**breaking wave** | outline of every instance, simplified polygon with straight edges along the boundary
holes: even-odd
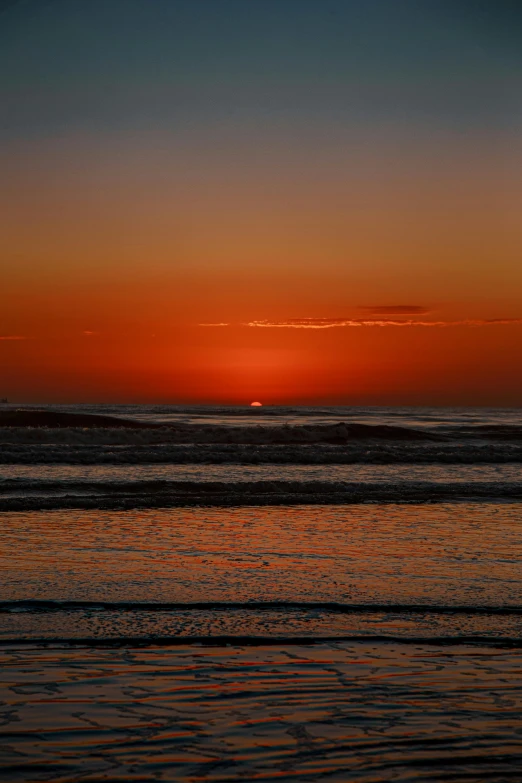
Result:
[[[444,436],[423,430],[391,425],[372,425],[344,422],[326,424],[233,426],[202,424],[178,424],[171,426],[140,422],[109,417],[45,412],[30,412],[20,411],[20,416],[0,414],[0,439],[5,442],[17,441],[28,442],[83,442],[87,440],[104,443],[179,443],[278,444],[307,443],[344,444],[354,440],[437,441],[445,440]]]
[[[133,408],[106,408],[100,406],[85,410],[79,405],[76,410],[32,409],[0,411],[0,464],[51,464],[92,465],[185,464],[300,465],[357,464],[465,464],[522,463],[522,428],[519,415],[512,412],[453,414],[424,411],[423,415],[393,411],[361,412],[362,421],[354,421],[354,413],[342,409],[292,410],[291,420],[284,411],[270,410],[254,422],[240,409],[199,411],[191,416],[183,409],[168,413],[152,408],[140,418]]]
[[[127,465],[150,464],[237,464],[251,465],[266,464],[326,465],[331,464],[465,464],[522,463],[522,443],[488,443],[466,442],[430,444],[377,442],[371,443],[360,442],[343,445],[318,444],[268,445],[236,444],[175,444],[143,441],[139,438],[143,433],[132,433],[130,437],[115,443],[111,433],[103,430],[100,434],[89,431],[83,432],[59,431],[60,437],[49,438],[46,430],[20,430],[8,441],[0,430],[0,464],[52,464],[93,465],[98,464]]]
[[[87,482],[34,482],[33,493],[15,494],[16,479],[12,482],[3,482],[0,497],[0,511],[45,510],[65,508],[102,509],[161,508],[204,505],[208,506],[295,505],[332,505],[362,503],[424,503],[472,500],[522,500],[522,486],[521,482],[464,482],[454,483],[414,482],[390,483],[311,481],[183,481]]]

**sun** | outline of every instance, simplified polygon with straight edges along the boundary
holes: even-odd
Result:
[[[262,403],[258,401],[255,401],[250,404],[251,407],[262,407]]]

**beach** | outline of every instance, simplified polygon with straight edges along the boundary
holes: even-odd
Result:
[[[166,407],[56,408],[45,426],[0,426],[2,543],[0,555],[0,769],[7,780],[33,781],[285,780],[424,781],[517,780],[522,776],[521,724],[522,604],[520,498],[522,456],[516,411],[280,409],[257,411]],[[89,415],[119,416],[126,426],[93,419],[89,427]]]
[[[520,651],[483,647],[354,642],[310,645],[196,646],[97,649],[90,647],[9,648],[1,650],[2,762],[5,779],[20,781],[234,781],[257,780],[305,781],[518,780],[522,768]]]

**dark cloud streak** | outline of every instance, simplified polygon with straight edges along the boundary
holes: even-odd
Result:
[[[423,306],[415,305],[388,305],[384,306],[360,306],[358,309],[370,314],[379,315],[424,315],[430,312],[430,309]]]

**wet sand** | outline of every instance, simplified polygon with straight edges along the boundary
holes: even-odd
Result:
[[[247,646],[193,646],[104,649],[63,646],[0,650],[0,718],[1,724],[0,769],[3,779],[14,781],[221,781],[443,781],[510,781],[522,779],[522,656],[519,650],[459,645],[445,648],[435,645],[361,642],[311,645]]]

